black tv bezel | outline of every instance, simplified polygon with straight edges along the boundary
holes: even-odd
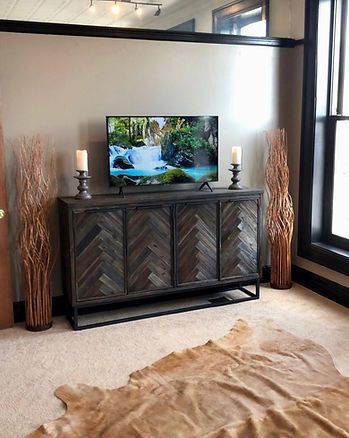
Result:
[[[117,189],[118,186],[111,184],[111,179],[109,155],[109,143],[108,139],[109,135],[108,128],[108,119],[112,117],[127,117],[131,118],[146,117],[152,118],[171,117],[215,117],[217,120],[217,139],[218,143],[217,158],[217,179],[208,181],[206,182],[211,183],[215,183],[219,181],[219,124],[219,115],[175,115],[177,116],[169,115],[106,115],[106,146],[107,158],[108,180],[109,188]],[[161,183],[145,185],[126,186],[125,189],[129,189],[131,187],[137,190],[140,186],[141,188],[150,187],[158,187],[156,186],[165,187],[163,186],[169,187],[185,185],[201,185],[204,181],[198,182],[170,183]]]

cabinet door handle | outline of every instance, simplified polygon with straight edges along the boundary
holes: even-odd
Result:
[[[0,220],[4,218],[6,214],[5,211],[6,210],[0,209]]]

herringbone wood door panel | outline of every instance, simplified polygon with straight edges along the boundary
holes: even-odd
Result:
[[[217,278],[217,251],[216,232],[217,210],[215,202],[203,205],[184,205],[178,206],[177,213],[178,247],[178,279],[180,284],[199,281],[211,280]]]
[[[227,278],[257,272],[257,201],[242,201],[240,202],[223,202],[221,212],[221,272],[222,278]]]
[[[124,256],[123,233],[123,223],[122,210],[116,211],[90,212],[74,213],[75,248],[76,246],[76,288],[78,301],[122,295],[125,293],[124,288]]]
[[[167,288],[172,286],[172,281],[171,274],[172,270],[171,231],[171,211],[169,207],[160,207],[158,208],[129,210],[127,227],[128,237],[128,292],[137,292]]]

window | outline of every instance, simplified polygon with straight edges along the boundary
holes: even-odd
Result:
[[[329,207],[328,211],[324,211],[325,236],[329,242],[344,248],[349,248],[349,175],[349,53],[348,0],[341,0],[334,3],[332,22],[333,44],[330,52],[332,69],[329,80],[331,93],[328,120],[328,146],[327,159],[333,164],[329,170],[330,185]]]
[[[258,0],[239,0],[234,2],[213,11],[213,33],[263,37],[268,36],[267,21],[268,1]]]
[[[349,275],[349,15],[348,0],[315,0],[306,2],[306,8],[303,101],[301,160],[300,166],[299,217],[298,254],[304,257],[342,273]]]

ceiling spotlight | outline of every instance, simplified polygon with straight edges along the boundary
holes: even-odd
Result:
[[[118,5],[116,0],[115,0],[114,4],[111,9],[114,14],[118,14],[119,10],[119,5]]]
[[[94,4],[93,5],[93,0],[90,0],[90,3],[89,10],[91,13],[95,13],[96,12],[96,8]]]
[[[161,9],[159,4],[158,7],[158,8],[154,15],[155,16],[159,16],[161,13]]]

